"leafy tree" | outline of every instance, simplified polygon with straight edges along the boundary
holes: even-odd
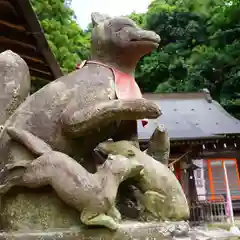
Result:
[[[152,5],[150,5],[150,10],[146,15],[146,28],[157,32],[161,37],[161,45],[159,49],[150,55],[143,58],[140,63],[137,69],[137,80],[143,91],[151,92],[158,91],[165,91],[169,92],[176,91],[183,91],[183,82],[188,73],[188,65],[186,61],[190,56],[194,47],[207,40],[207,32],[205,24],[206,20],[204,17],[194,13],[188,12],[179,12],[173,6],[172,8],[168,7],[164,3],[164,8],[157,6],[158,10],[154,10]],[[158,9],[162,9],[160,13]],[[164,82],[168,80],[168,84]]]
[[[240,18],[238,17],[240,13],[240,4],[239,0],[228,1],[222,0],[154,0],[149,6],[148,11],[145,16],[145,27],[158,33],[162,39],[161,45],[159,49],[141,60],[137,68],[136,76],[141,89],[146,92],[162,92],[197,91],[203,88],[208,88],[212,94],[213,98],[219,101],[228,109],[237,116],[239,116],[240,70]]]
[[[143,27],[145,26],[145,14],[133,12],[128,16],[126,17],[128,17],[134,21],[136,23],[137,23],[138,26]]]
[[[72,1],[56,0],[31,0],[34,9],[37,15],[44,30],[45,35],[52,50],[62,69],[64,73],[72,71],[75,67],[76,63],[82,60],[87,58],[89,54],[89,35],[81,29],[78,25],[75,20],[75,16],[74,12],[70,7]]]

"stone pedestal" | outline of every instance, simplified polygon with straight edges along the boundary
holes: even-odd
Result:
[[[124,222],[116,232],[113,232],[107,229],[103,228],[85,229],[87,228],[72,228],[60,230],[45,231],[39,232],[33,231],[25,233],[21,232],[5,233],[0,234],[0,239],[23,240],[34,240],[38,239],[45,240],[63,240],[61,239],[68,240],[101,240],[131,240],[129,239],[144,240],[149,239],[162,240],[173,239],[170,234],[166,229],[167,224],[162,223],[148,223],[128,222]]]
[[[1,218],[1,229],[4,231],[26,231],[41,230],[57,228],[68,228],[74,226],[78,226],[81,224],[80,220],[80,216],[79,212],[62,202],[51,187],[48,187],[36,189],[30,189],[17,187],[13,187],[7,194],[3,196],[2,201],[1,207],[2,211]]]
[[[174,239],[189,240],[194,239],[198,240],[209,239],[234,240],[236,239],[232,234],[215,233],[211,234],[214,238],[209,237],[207,232],[200,232],[194,229],[190,230],[188,224],[184,222],[149,222],[123,221],[117,231],[111,231],[105,228],[89,227],[83,226],[80,222],[79,217],[79,213],[61,201],[50,187],[35,190],[20,188],[13,188],[2,200],[2,207],[3,211],[1,217],[2,230],[0,234],[0,240],[34,240],[38,239],[45,240],[91,240],[139,240],[166,240]]]
[[[111,232],[110,230],[103,228],[87,228],[73,227],[66,229],[56,229],[41,231],[14,232],[8,233],[6,232],[0,233],[0,240],[9,240],[7,239],[16,240],[83,240],[168,240],[172,239],[177,240],[236,240],[240,238],[234,235],[227,231],[222,231],[218,229],[213,230],[201,231],[196,229],[192,229],[189,231],[182,231],[182,234],[178,235],[179,225],[183,226],[187,223],[157,223],[151,222],[147,223],[131,222],[124,222],[116,232]]]
[[[80,221],[79,212],[62,202],[51,187],[48,187],[36,189],[30,189],[19,187],[14,187],[2,198],[1,205],[2,209],[1,220],[1,227],[0,240],[4,239],[19,240],[33,240],[37,239],[46,240],[56,240],[60,239],[69,240],[89,239],[94,240],[121,240],[136,239],[140,240],[151,239],[157,239],[161,240],[166,239],[172,239],[171,235],[175,228],[176,223],[172,224],[168,223],[152,223],[154,222],[145,223],[129,221],[123,221],[118,230],[116,231],[111,231],[105,228],[89,227],[83,226]],[[183,231],[188,232],[188,229]]]

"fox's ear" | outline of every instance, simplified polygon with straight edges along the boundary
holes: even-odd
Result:
[[[101,14],[97,12],[93,12],[91,15],[91,19],[92,21],[93,27],[96,26],[102,22],[111,18],[110,16],[105,14]]]

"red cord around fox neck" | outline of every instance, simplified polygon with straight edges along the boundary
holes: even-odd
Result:
[[[113,72],[114,78],[116,95],[118,99],[137,99],[142,98],[142,94],[140,89],[134,78],[130,75],[116,69],[106,64],[96,61],[86,61],[86,60],[76,66],[76,69],[80,69],[86,65],[87,64],[96,64],[108,68]],[[149,120],[145,119],[143,120],[142,121],[142,125],[143,127],[147,125],[148,121]]]

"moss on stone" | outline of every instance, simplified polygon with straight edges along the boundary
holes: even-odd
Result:
[[[79,212],[62,202],[53,190],[49,187],[44,188],[34,189],[19,188],[15,187],[10,190],[9,193],[4,196],[2,200],[2,213],[1,217],[2,229],[6,231],[20,231],[37,230],[41,230],[55,228],[66,228],[74,226],[78,226],[81,224],[79,215],[80,216]]]
[[[162,240],[173,239],[168,231],[166,231],[167,227],[170,223],[158,223],[154,222],[148,223],[141,223],[134,221],[125,221],[120,227],[117,231],[111,231],[105,228],[82,228],[78,227],[69,229],[64,229],[48,231],[42,231],[34,232],[34,231],[23,233],[15,233],[15,232],[4,234],[6,233],[0,233],[0,239],[4,239],[19,240],[66,240],[100,240],[124,240],[137,239],[142,240],[149,239]]]

